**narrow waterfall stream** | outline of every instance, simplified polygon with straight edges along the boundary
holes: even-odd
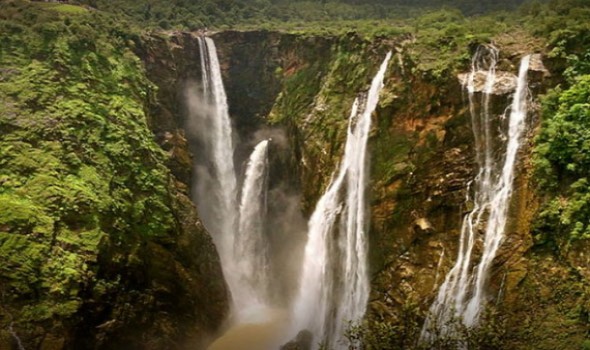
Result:
[[[525,56],[521,61],[517,84],[510,110],[507,134],[498,136],[493,131],[493,116],[490,111],[490,99],[496,78],[497,49],[492,46],[481,46],[472,59],[472,69],[467,81],[467,89],[469,97],[469,106],[475,143],[476,160],[479,170],[476,177],[468,186],[466,202],[473,202],[473,209],[464,217],[461,229],[457,259],[439,289],[436,299],[430,309],[430,314],[423,327],[422,339],[426,341],[432,340],[435,335],[444,337],[457,333],[458,321],[467,327],[476,326],[488,299],[485,290],[491,265],[504,238],[505,230],[512,191],[517,154],[526,125],[528,86],[527,78],[530,56]],[[479,108],[476,108],[474,81],[476,74],[486,74],[486,79],[482,94]],[[474,257],[474,248],[481,235],[483,231],[483,248],[479,262]],[[494,154],[498,149],[505,153],[499,158]],[[500,141],[503,135],[507,141]],[[498,141],[503,143],[498,147]]]
[[[465,314],[465,324],[469,326],[475,325],[485,303],[486,296],[484,290],[491,265],[503,240],[508,216],[508,211],[513,188],[516,160],[526,126],[528,87],[527,74],[529,69],[530,55],[526,55],[521,62],[516,89],[511,107],[508,134],[508,142],[501,174],[495,185],[495,192],[490,202],[490,212],[484,238],[484,250],[478,267],[474,285],[474,293],[467,307]]]
[[[268,244],[264,232],[267,211],[268,159],[269,140],[260,141],[253,150],[246,167],[242,189],[238,190],[238,181],[235,168],[233,135],[226,94],[222,80],[221,71],[214,41],[206,36],[198,39],[201,60],[202,76],[202,89],[200,95],[188,97],[197,100],[192,109],[189,101],[189,117],[187,129],[192,130],[196,140],[192,140],[194,153],[198,155],[195,159],[192,195],[205,225],[212,234],[220,256],[224,275],[232,296],[232,314],[229,324],[231,328],[211,345],[210,349],[242,349],[247,342],[249,349],[267,350],[278,347],[286,320],[285,312],[271,308],[269,301],[269,259]]]
[[[302,329],[307,329],[313,333],[315,347],[321,341],[331,348],[341,348],[340,342],[347,321],[357,321],[364,315],[369,292],[369,280],[367,268],[367,252],[365,187],[368,180],[367,159],[367,144],[371,123],[371,115],[376,109],[386,70],[391,56],[389,51],[373,81],[365,99],[355,99],[350,116],[345,151],[337,173],[318,203],[309,221],[308,232],[308,240],[305,248],[302,273],[300,279],[299,291],[293,306],[294,322],[293,329],[295,333]]]
[[[198,120],[189,120],[196,132],[202,148],[201,157],[194,162],[192,193],[193,200],[197,205],[202,218],[205,225],[212,234],[220,256],[224,274],[233,296],[239,288],[235,263],[233,256],[234,236],[238,226],[237,189],[237,183],[233,158],[234,148],[232,138],[232,129],[228,110],[227,99],[221,76],[221,72],[214,42],[211,38],[201,37],[198,40],[200,52],[202,79],[202,94],[198,108],[198,113],[192,113],[191,117]]]
[[[268,152],[269,140],[262,140],[254,149],[248,161],[241,195],[239,223],[239,228],[235,241],[235,261],[239,264],[240,268],[236,270],[238,276],[241,289],[234,297],[236,304],[244,308],[236,316],[246,322],[257,313],[262,311],[268,307],[268,294],[269,272],[270,268],[268,258],[269,253],[267,243],[264,238],[264,226],[266,217],[268,164]]]

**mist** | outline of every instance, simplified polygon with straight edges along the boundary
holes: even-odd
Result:
[[[230,316],[226,327],[227,333],[212,345],[211,349],[232,347],[228,344],[242,344],[246,333],[261,332],[260,341],[264,344],[265,334],[277,334],[277,330],[270,332],[263,324],[273,324],[277,322],[286,326],[293,297],[297,291],[304,246],[306,241],[307,221],[302,212],[300,190],[291,184],[291,180],[286,175],[284,161],[292,151],[285,130],[278,128],[262,127],[244,138],[237,137],[232,126],[234,160],[237,184],[235,198],[239,203],[248,157],[259,142],[269,140],[269,158],[267,204],[267,215],[263,230],[264,240],[268,246],[269,258],[269,267],[268,310],[249,314],[246,319]],[[203,222],[214,238],[219,254],[224,255],[220,248],[220,238],[215,236],[223,228],[221,223],[225,220],[223,213],[214,208],[221,200],[218,188],[219,184],[211,155],[210,143],[208,141],[213,125],[210,116],[215,114],[215,107],[203,98],[203,89],[200,84],[194,81],[187,81],[183,93],[185,130],[194,164],[191,185],[191,194]],[[225,274],[232,273],[240,262],[235,262],[236,266],[227,266],[228,260],[226,256],[224,270]],[[241,293],[234,288],[233,293]],[[250,339],[258,339],[255,334]],[[234,299],[241,296],[233,295]]]

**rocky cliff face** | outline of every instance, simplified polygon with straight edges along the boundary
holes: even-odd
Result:
[[[373,276],[368,319],[395,323],[414,337],[438,287],[455,260],[462,215],[471,209],[465,201],[467,184],[475,175],[473,140],[469,111],[462,83],[470,67],[465,63],[436,77],[420,66],[420,58],[413,54],[413,39],[408,36],[368,40],[353,34],[341,36],[309,36],[260,31],[254,32],[227,31],[213,34],[219,53],[232,116],[242,146],[273,131],[280,130],[286,142],[272,153],[271,186],[300,194],[301,212],[309,214],[326,186],[341,154],[349,111],[355,96],[367,88],[371,77],[388,49],[395,53],[375,117],[370,142],[371,164],[371,228],[370,265]],[[540,118],[537,97],[533,101],[527,140],[519,155],[515,192],[512,199],[506,239],[494,264],[489,289],[492,313],[507,347],[521,349],[578,348],[587,335],[588,290],[583,241],[566,252],[534,244],[532,228],[542,198],[537,195],[530,159],[531,146]],[[170,152],[173,172],[188,186],[190,175],[190,160],[182,130],[182,97],[178,92],[187,81],[200,79],[195,35],[175,32],[167,38],[148,38],[143,53],[150,78],[159,86],[158,105],[152,124],[162,146]],[[493,111],[500,115],[508,104],[520,55],[530,52],[543,53],[540,44],[503,45],[499,38],[501,78],[491,102]],[[537,96],[560,79],[534,65],[529,73],[531,90]],[[238,151],[236,158],[238,163],[247,156]],[[414,320],[413,331],[405,328]]]
[[[371,267],[373,274],[369,319],[403,323],[402,316],[410,305],[426,310],[455,259],[462,216],[469,208],[465,200],[467,183],[475,176],[473,137],[466,95],[462,87],[461,73],[469,71],[468,64],[458,71],[450,70],[437,79],[419,67],[419,58],[412,54],[412,38],[404,36],[368,41],[353,34],[340,37],[301,37],[271,33],[231,33],[215,34],[224,62],[230,105],[240,106],[232,111],[238,125],[247,125],[242,133],[269,125],[283,127],[289,136],[290,152],[289,161],[274,165],[289,169],[274,176],[298,177],[288,182],[303,193],[302,209],[309,214],[328,182],[340,155],[349,109],[356,94],[366,88],[375,69],[387,50],[393,50],[396,58],[390,69],[375,120],[370,142],[371,162]],[[538,96],[559,81],[559,72],[549,72],[542,67],[542,46],[533,40],[525,40],[519,47],[513,44],[502,46],[503,39],[498,37],[501,52],[499,82],[495,88],[491,109],[500,116],[508,104],[520,58],[523,54],[537,52],[528,75],[533,96],[527,140],[519,155],[515,192],[512,199],[506,239],[494,264],[489,289],[495,321],[502,326],[505,345],[511,348],[531,348],[548,349],[559,344],[568,348],[578,348],[587,335],[588,325],[583,316],[588,309],[587,293],[589,281],[584,275],[583,241],[568,251],[553,251],[533,243],[532,227],[542,198],[537,197],[531,162],[532,142],[539,124]],[[543,310],[545,317],[530,317],[538,314]]]

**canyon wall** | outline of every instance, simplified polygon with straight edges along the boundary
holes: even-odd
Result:
[[[393,323],[408,339],[416,337],[425,313],[456,257],[462,216],[471,209],[465,200],[467,185],[475,176],[473,136],[466,94],[457,74],[469,72],[469,60],[459,59],[440,75],[428,70],[416,53],[413,37],[407,35],[369,40],[352,33],[339,36],[299,35],[260,31],[247,32],[227,31],[213,34],[219,53],[232,116],[241,141],[245,144],[256,138],[260,130],[279,129],[286,135],[287,145],[276,151],[271,162],[271,184],[285,188],[292,193],[300,193],[301,210],[307,216],[326,187],[342,153],[349,110],[357,93],[364,91],[387,50],[393,50],[394,55],[374,121],[370,140],[371,174],[369,193],[371,199],[370,266],[373,276],[368,318],[372,322]],[[516,349],[530,348],[549,349],[558,346],[575,349],[582,344],[589,330],[584,314],[588,309],[587,290],[589,281],[584,275],[583,241],[567,252],[535,242],[532,227],[543,199],[538,195],[531,162],[533,141],[540,121],[539,96],[560,81],[559,69],[549,73],[540,63],[529,70],[530,87],[533,95],[529,115],[531,127],[527,130],[526,141],[518,156],[517,174],[505,241],[493,265],[489,286],[491,330],[487,336],[500,335],[504,345]],[[501,70],[516,75],[520,57],[528,53],[539,53],[535,58],[544,59],[543,43],[525,37],[520,45],[498,41]],[[500,116],[509,104],[511,90],[497,91],[492,98],[492,112]],[[470,56],[478,45],[464,47],[465,56]],[[188,34],[172,34],[171,41],[180,41]],[[558,67],[555,62],[548,60],[547,67]],[[238,162],[245,157],[237,151]]]

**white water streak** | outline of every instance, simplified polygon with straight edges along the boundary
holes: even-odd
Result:
[[[204,116],[208,130],[204,130],[201,134],[204,138],[203,142],[208,152],[207,156],[209,163],[210,178],[213,183],[201,193],[196,193],[196,203],[209,206],[214,214],[213,222],[205,223],[212,232],[220,253],[226,276],[231,287],[232,274],[230,268],[233,240],[237,225],[236,177],[233,156],[234,149],[232,139],[232,129],[228,110],[227,99],[221,76],[221,72],[214,42],[209,38],[199,37],[199,44],[201,61],[203,92],[203,101],[209,105]],[[200,183],[196,188],[203,188]]]
[[[513,190],[514,174],[517,155],[520,148],[522,137],[526,128],[527,104],[528,87],[527,82],[527,76],[530,60],[530,55],[526,55],[521,61],[516,91],[514,95],[511,108],[508,132],[508,143],[501,175],[495,186],[495,192],[490,204],[490,211],[485,234],[483,255],[477,270],[474,294],[468,305],[464,316],[466,325],[471,326],[475,325],[485,303],[485,285],[487,281],[491,265],[504,238],[510,200]]]
[[[19,350],[25,350],[25,347],[24,347],[20,338],[16,332],[13,327],[13,324],[12,321],[8,327],[8,331],[13,338],[15,342],[18,349]]]
[[[269,140],[262,140],[254,149],[248,161],[241,195],[239,229],[235,242],[235,253],[234,258],[238,266],[237,271],[240,288],[239,294],[234,297],[236,304],[243,308],[252,309],[266,308],[268,303],[268,285],[269,265],[268,248],[264,233],[264,225],[266,217],[267,207],[268,150]],[[243,309],[238,312],[243,314]]]
[[[268,275],[269,271],[267,245],[264,235],[264,222],[266,218],[266,202],[268,163],[268,140],[261,141],[255,148],[248,163],[241,195],[241,203],[238,208],[238,190],[233,155],[234,151],[232,126],[228,110],[227,98],[222,79],[220,66],[214,42],[211,38],[202,37],[198,38],[201,60],[202,84],[202,101],[204,105],[196,116],[205,120],[200,120],[201,129],[198,133],[204,152],[205,164],[196,165],[193,199],[209,214],[203,217],[205,224],[214,238],[221,260],[223,271],[232,296],[234,321],[238,323],[264,321],[267,315],[268,301]]]
[[[357,97],[351,111],[344,154],[338,172],[319,201],[308,225],[308,241],[305,248],[304,258],[299,291],[294,304],[295,323],[293,331],[295,333],[302,329],[309,329],[315,335],[314,344],[324,340],[332,348],[338,348],[347,321],[357,321],[364,316],[369,293],[369,282],[367,260],[368,243],[366,233],[367,228],[365,191],[368,179],[367,160],[367,144],[371,123],[371,116],[376,108],[388,63],[391,57],[390,51],[373,80],[366,99],[362,104]],[[361,105],[365,106],[360,115]]]
[[[516,158],[525,126],[527,110],[527,73],[530,56],[524,57],[521,64],[516,92],[513,98],[508,131],[508,140],[503,166],[494,157],[494,142],[489,104],[495,80],[496,64],[498,52],[492,45],[478,48],[472,62],[472,70],[467,83],[467,89],[469,96],[469,104],[475,141],[476,160],[479,168],[477,176],[468,185],[466,202],[473,202],[473,210],[464,218],[461,230],[457,260],[445,279],[430,310],[430,315],[425,322],[422,333],[422,340],[430,340],[435,336],[431,333],[436,327],[436,332],[443,337],[457,332],[455,321],[461,321],[465,326],[470,327],[477,325],[480,314],[486,303],[485,287],[491,265],[503,240],[512,190]],[[483,72],[487,66],[486,81],[482,96],[480,114],[475,109],[474,84],[475,74]],[[484,234],[483,252],[475,274],[471,273],[475,263],[472,257],[475,244],[482,230]],[[469,195],[473,191],[473,198]]]

